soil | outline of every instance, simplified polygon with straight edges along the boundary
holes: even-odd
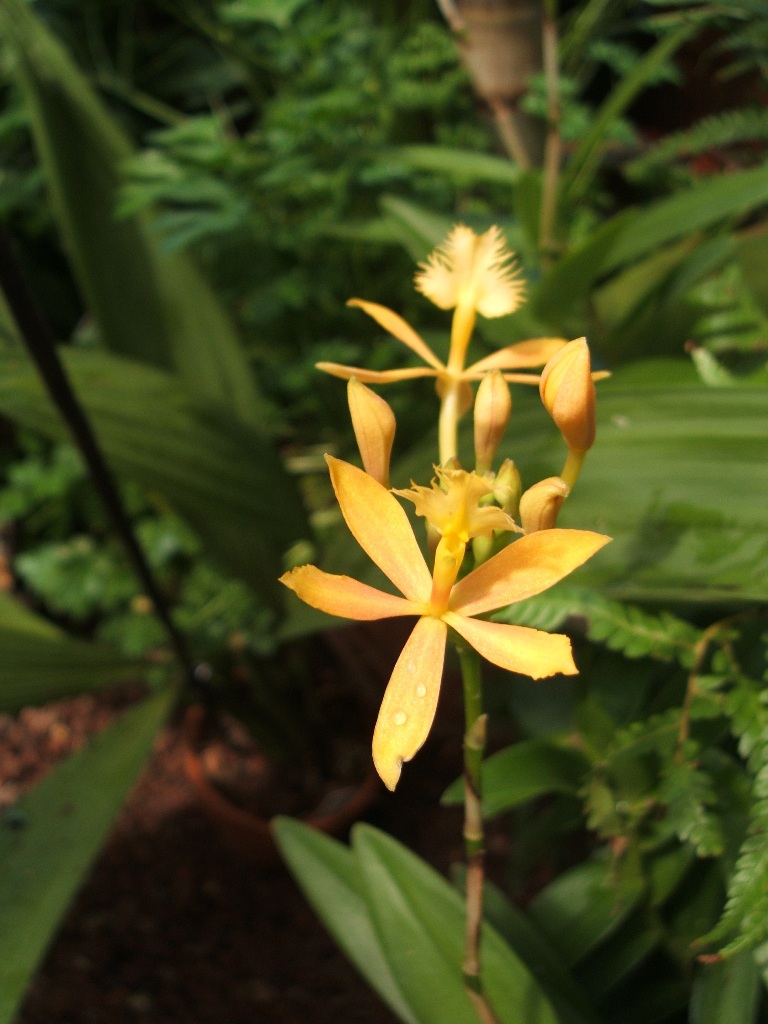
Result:
[[[46,955],[14,1024],[248,1024],[260,1020],[275,1024],[394,1024],[396,1019],[341,955],[282,865],[257,866],[231,849],[203,814],[183,768],[181,730],[174,722],[159,734],[153,755],[114,826],[109,839]],[[365,819],[393,834],[445,872],[461,855],[461,811],[439,807],[439,795],[460,770],[460,736],[454,708],[445,709],[443,700],[436,727],[420,756],[408,766],[396,794],[383,792]],[[60,757],[83,744],[91,733],[107,725],[136,694],[124,689],[93,696],[84,696],[0,718],[0,801],[8,803],[49,769]],[[505,855],[503,835],[494,837],[499,864]]]

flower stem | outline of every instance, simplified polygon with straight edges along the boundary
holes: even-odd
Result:
[[[571,490],[576,482],[580,473],[585,458],[586,452],[570,450],[560,475]]]
[[[440,465],[444,466],[457,456],[457,446],[459,395],[459,384],[451,382],[442,396],[439,419],[439,455]]]
[[[481,769],[485,746],[487,717],[482,710],[482,681],[480,659],[475,650],[461,643],[457,647],[462,675],[465,713],[464,762],[465,812],[464,832],[466,863],[467,862],[465,948],[463,974],[466,991],[481,1021],[485,1024],[497,1024],[497,1018],[484,993],[480,969],[480,951],[483,910],[483,898],[485,839],[481,807],[482,790]]]

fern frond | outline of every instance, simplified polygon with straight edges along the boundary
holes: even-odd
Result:
[[[693,663],[694,651],[701,633],[685,621],[667,612],[650,613],[638,607],[611,600],[589,590],[577,588],[557,588],[550,592],[510,606],[495,615],[495,620],[547,630],[559,629],[567,619],[576,617],[585,621],[587,637],[631,658],[651,657],[663,661],[676,661],[687,668]]]
[[[666,814],[661,833],[675,834],[680,841],[691,844],[699,857],[721,856],[724,846],[722,826],[716,809],[717,795],[712,777],[706,770],[692,760],[685,760],[679,763],[673,761],[669,763],[659,792],[659,799],[666,805]]]
[[[648,152],[627,164],[626,172],[631,179],[644,178],[650,171],[667,166],[672,162],[715,150],[741,144],[768,140],[768,109],[739,109],[704,118],[690,128],[670,134]]]
[[[731,714],[731,730],[738,737],[740,754],[746,758],[747,768],[752,779],[751,790],[752,803],[750,809],[746,836],[740,848],[729,884],[725,908],[719,922],[700,942],[718,943],[732,936],[719,951],[720,955],[727,958],[745,948],[756,946],[768,939],[768,711],[759,685],[748,679],[739,679],[726,700],[726,710]]]

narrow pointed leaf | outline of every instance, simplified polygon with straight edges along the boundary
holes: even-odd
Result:
[[[168,373],[102,352],[74,350],[65,352],[67,369],[92,423],[110,467],[119,478],[135,480],[151,491],[164,496],[199,533],[208,552],[234,573],[277,600],[282,552],[296,539],[307,534],[301,503],[271,444],[259,432],[232,418],[226,409],[203,400]],[[57,439],[68,436],[33,367],[21,354],[0,352],[0,411],[22,425]]]
[[[530,800],[552,792],[576,793],[589,764],[585,756],[576,750],[559,746],[543,740],[534,739],[521,742],[501,750],[483,761],[482,769],[483,815],[489,817],[518,806]],[[445,792],[442,799],[443,804],[458,804],[463,802],[463,780],[458,779]]]
[[[760,1003],[760,971],[752,950],[747,949],[722,962],[706,965],[697,963],[691,996],[690,1024],[723,1024],[727,1021],[742,1024],[750,1024],[757,1020]]]
[[[75,639],[27,609],[9,595],[0,592],[0,713],[13,712],[26,705],[56,699],[75,693],[102,687],[124,679],[135,679],[141,674],[142,664],[104,646]]]
[[[369,909],[383,948],[394,974],[421,1022],[425,1024],[477,1024],[477,1017],[464,990],[461,969],[464,939],[464,906],[461,897],[447,882],[423,861],[392,838],[368,826],[359,825],[354,829],[353,848],[359,864]],[[533,976],[495,930],[486,924],[482,936],[484,988],[501,1024],[556,1024],[557,1019],[551,1005]]]
[[[248,364],[227,314],[191,260],[182,252],[162,252],[159,236],[145,217],[117,218],[115,212],[122,175],[121,165],[132,153],[131,145],[70,56],[23,0],[2,0],[0,7],[0,34],[8,47],[30,111],[34,139],[51,196],[52,206],[85,301],[98,322],[105,345],[114,352],[179,372],[190,386],[212,399],[228,403],[243,422],[264,422],[264,415]]]
[[[280,851],[302,890],[322,921],[346,955],[371,986],[405,1024],[418,1024],[418,1020],[409,1007],[386,959],[370,918],[367,905],[360,891],[359,868],[351,849],[290,818],[277,818],[273,824],[273,831]]]
[[[641,886],[616,888],[612,883],[609,865],[601,861],[594,860],[585,862],[561,875],[540,892],[528,909],[532,921],[558,951],[565,964],[571,967],[581,960],[602,941],[616,931],[636,905],[642,894]]]
[[[125,715],[85,749],[69,757],[14,808],[14,814],[0,819],[0,1024],[9,1024],[32,974],[41,959],[60,920],[81,883],[106,836],[111,823],[144,762],[154,736],[168,709],[170,694],[156,695]]]

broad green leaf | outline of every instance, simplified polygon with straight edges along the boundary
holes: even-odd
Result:
[[[488,181],[500,184],[513,185],[521,175],[520,167],[510,161],[491,155],[472,151],[433,145],[413,145],[402,147],[395,151],[396,157],[414,168],[438,172],[460,179],[469,179],[473,181]]]
[[[370,912],[386,956],[406,997],[423,1024],[477,1024],[477,1018],[464,989],[461,969],[464,939],[464,905],[458,893],[426,863],[388,836],[368,826],[358,824],[353,831],[353,843]],[[535,979],[493,928],[485,924],[482,933],[482,977],[487,996],[502,1024],[556,1024],[557,1019],[549,1002]]]
[[[276,593],[283,551],[306,531],[300,499],[270,443],[257,430],[233,419],[226,409],[203,400],[168,373],[126,359],[94,351],[71,350],[64,353],[69,375],[92,423],[112,471],[162,495],[198,531],[208,551],[228,569],[261,590],[264,596]],[[57,439],[67,436],[65,429],[28,360],[19,355],[0,353],[0,410],[15,421]]]
[[[598,438],[560,521],[560,525],[597,529],[615,538],[580,575],[580,580],[599,580],[612,595],[624,598],[705,600],[764,598],[768,593],[768,540],[764,527],[764,500],[768,490],[768,462],[765,457],[768,440],[768,390],[759,388],[713,388],[695,384],[673,388],[649,385],[622,388],[620,374],[600,388]],[[557,461],[551,457],[537,467],[542,476],[556,472]]]
[[[487,758],[482,766],[483,815],[489,817],[550,792],[576,792],[589,763],[580,752],[538,739],[521,742],[506,748]],[[463,781],[459,779],[443,794],[442,802],[448,804],[462,803],[463,798]]]
[[[213,400],[227,403],[245,423],[263,422],[264,417],[249,366],[227,315],[194,264],[183,254],[162,252],[158,235],[145,217],[118,219],[115,214],[121,180],[121,164],[132,154],[130,143],[68,54],[23,0],[4,0],[0,5],[0,33],[11,55],[30,110],[34,139],[50,192],[53,209],[86,302],[97,319],[105,345],[115,353],[136,358],[159,367],[178,370],[190,387]]]
[[[559,1024],[597,1024],[596,1012],[571,974],[563,965],[556,952],[539,931],[535,928],[527,914],[515,907],[494,883],[486,882],[484,889],[484,915],[488,921],[521,959],[537,979],[553,1004]],[[462,865],[460,873],[463,892],[463,880],[467,873]]]
[[[566,965],[570,967],[582,960],[595,947],[618,929],[636,905],[642,894],[642,885],[625,886],[620,890],[614,886],[608,864],[604,861],[592,860],[583,863],[561,875],[540,892],[528,908],[528,913],[534,923],[559,953]]]
[[[432,212],[409,202],[393,196],[384,196],[380,202],[381,207],[391,222],[398,230],[403,245],[417,263],[424,260],[435,246],[442,242],[453,225],[453,219]]]
[[[689,1024],[723,1024],[727,1022],[750,1024],[758,1019],[760,987],[760,972],[752,950],[745,950],[724,961],[711,964],[697,964],[692,987]]]
[[[691,243],[700,233],[746,215],[768,202],[768,165],[726,175],[704,179],[685,190],[643,208],[628,208],[603,223],[584,241],[560,259],[531,291],[531,302],[538,316],[555,325],[570,326],[570,333],[583,330],[586,313],[584,303],[592,288],[631,264],[647,259],[648,264],[626,277],[614,292],[612,280],[602,285],[600,300],[614,320],[617,315],[617,302],[622,302],[625,315],[629,313],[628,304],[637,304],[652,277],[662,269],[667,271],[686,258]],[[753,251],[746,243],[743,249],[745,262],[751,259]],[[613,348],[621,348],[618,342],[612,343]],[[669,253],[661,252],[674,244]]]
[[[86,690],[99,688],[126,679],[134,679],[142,673],[141,662],[127,658],[103,645],[77,640],[27,609],[8,594],[0,593],[0,713],[13,712],[26,705],[55,699]]]
[[[703,179],[686,189],[636,212],[636,216],[620,235],[600,268],[600,273],[606,275],[631,262],[649,254],[674,241],[710,228],[731,218],[742,217],[768,202],[768,164],[751,169]]]
[[[360,891],[359,869],[352,851],[342,844],[297,821],[287,818],[277,818],[273,823],[274,835],[281,853],[305,895],[346,956],[399,1018],[407,1024],[418,1024],[418,1020],[407,1004],[382,950],[381,945],[372,925],[367,905]]]
[[[60,920],[85,877],[106,836],[111,823],[144,762],[154,736],[168,709],[170,694],[162,693],[149,699],[125,715],[85,749],[69,757],[0,820],[0,1024],[9,1024],[34,970],[42,957]]]
[[[566,333],[574,333],[583,328],[585,313],[585,305],[590,292],[600,278],[603,266],[619,240],[628,232],[632,232],[634,223],[638,215],[636,210],[628,210],[617,215],[600,226],[580,245],[557,261],[549,271],[532,289],[530,299],[534,312],[546,322],[558,325],[575,325]]]
[[[227,4],[222,9],[222,15],[225,19],[236,23],[265,22],[273,25],[277,28],[283,29],[287,27],[298,10],[306,4],[307,0],[228,0]]]
[[[609,935],[579,966],[578,972],[589,998],[597,1003],[604,999],[626,979],[664,940],[663,930],[660,925],[650,922],[642,907],[627,919],[618,931]]]

